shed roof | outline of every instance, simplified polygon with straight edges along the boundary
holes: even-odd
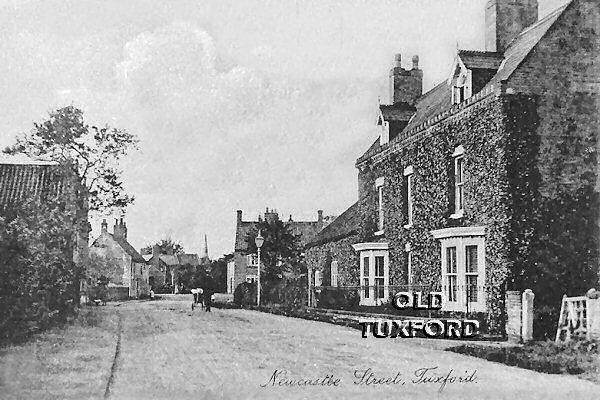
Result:
[[[28,198],[58,198],[64,189],[66,178],[60,166],[49,164],[20,164],[0,163],[0,207],[5,207],[22,201]]]

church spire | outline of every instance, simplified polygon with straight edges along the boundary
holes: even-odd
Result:
[[[207,240],[207,236],[205,233],[204,240],[204,247],[202,257],[202,259],[207,261],[209,260],[208,245]]]

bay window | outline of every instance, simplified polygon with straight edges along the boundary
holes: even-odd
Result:
[[[485,227],[458,227],[441,229],[431,232],[436,239],[440,240],[441,246],[442,289],[444,294],[443,309],[450,311],[463,311],[467,312],[480,311],[485,311],[485,298],[484,294],[485,276]]]
[[[360,280],[361,284],[360,297],[360,305],[367,305],[371,306],[383,304],[388,301],[389,293],[389,263],[387,243],[377,242],[373,243],[361,243],[353,245],[354,249],[360,253]]]

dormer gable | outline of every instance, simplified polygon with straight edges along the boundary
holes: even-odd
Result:
[[[406,126],[416,111],[416,107],[406,104],[385,105],[379,104],[378,113],[376,121],[376,125],[381,128],[380,137],[380,144],[383,145],[395,139],[398,135]]]
[[[447,83],[451,88],[451,104],[458,104],[481,91],[492,78],[498,70],[503,60],[503,56],[495,52],[490,52],[466,50],[458,50],[449,75]]]

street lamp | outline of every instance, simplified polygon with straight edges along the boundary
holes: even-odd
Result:
[[[261,289],[260,282],[260,272],[261,258],[260,256],[261,248],[264,242],[264,239],[261,234],[260,229],[255,239],[255,243],[257,248],[258,257],[257,274],[257,305],[259,308],[260,304],[260,293]]]

